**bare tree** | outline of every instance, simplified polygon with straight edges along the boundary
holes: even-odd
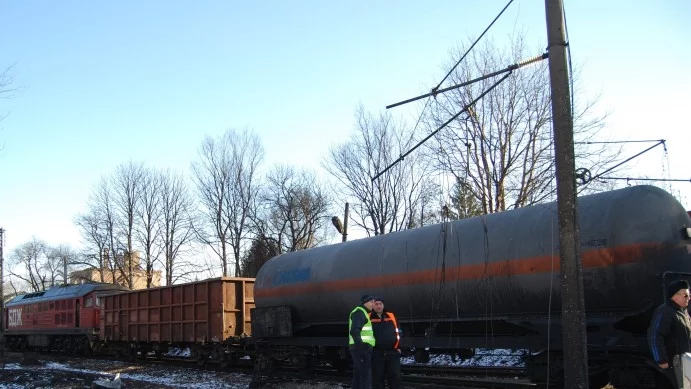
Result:
[[[122,246],[119,241],[118,224],[115,204],[111,182],[107,177],[103,177],[97,186],[90,200],[91,205],[90,208],[94,211],[93,216],[100,218],[99,222],[104,233],[106,245],[102,253],[98,255],[102,259],[102,263],[105,264],[110,274],[110,278],[114,284],[118,284],[118,275],[119,267],[116,259],[118,248]]]
[[[142,200],[144,169],[143,164],[131,162],[118,166],[110,185],[113,192],[113,202],[117,223],[118,233],[122,238],[125,247],[119,247],[113,256],[128,288],[133,290],[136,272],[140,269],[136,251],[134,246],[135,242],[136,220],[138,209]],[[118,251],[122,255],[117,255]]]
[[[8,266],[10,275],[26,283],[32,292],[37,292],[45,290],[49,287],[54,285],[57,275],[50,265],[47,256],[47,246],[44,241],[34,238],[30,241],[22,244],[11,252]]]
[[[138,220],[136,224],[136,239],[143,251],[144,267],[146,279],[146,287],[151,289],[154,272],[154,265],[158,260],[163,248],[161,225],[162,213],[162,175],[155,170],[143,168],[140,173],[140,181],[139,204],[135,207]]]
[[[55,247],[48,248],[47,256],[49,265],[51,269],[51,273],[54,273],[62,278],[63,284],[67,286],[69,279],[69,270],[77,261],[77,253],[68,245],[63,244]]]
[[[275,240],[280,253],[300,250],[314,247],[319,244],[320,232],[330,219],[329,211],[330,201],[325,190],[319,183],[314,173],[303,171],[297,171],[291,166],[275,166],[268,175],[267,181],[262,200],[265,210],[262,220],[259,224],[262,237]]]
[[[94,269],[99,273],[99,282],[105,282],[105,272],[108,267],[108,263],[106,263],[106,252],[108,247],[109,237],[106,223],[96,204],[91,203],[87,213],[79,215],[75,218],[75,222],[81,233],[84,245],[81,255],[81,259],[75,259],[74,265],[81,265]]]
[[[414,227],[418,212],[422,209],[423,201],[431,189],[431,183],[427,176],[429,169],[422,163],[420,155],[412,155],[402,163],[398,163],[374,181],[370,179],[395,161],[414,144],[413,132],[395,121],[388,112],[377,116],[367,113],[361,105],[356,112],[356,131],[350,140],[342,144],[331,147],[324,167],[340,183],[337,192],[353,198],[351,219],[369,234],[377,235]]]
[[[481,205],[482,213],[491,213],[534,204],[550,199],[554,192],[554,165],[549,82],[546,63],[517,70],[506,80],[472,107],[467,114],[462,115],[437,134],[438,143],[428,145],[432,158],[444,172],[451,173],[458,182],[465,183],[464,191],[471,194]],[[450,84],[457,84],[502,68],[536,54],[528,51],[523,36],[514,36],[509,48],[503,51],[488,40],[483,47],[476,47],[460,66],[451,73]],[[438,96],[432,106],[431,122],[436,128],[490,87],[497,79],[488,79]],[[576,140],[592,137],[603,125],[604,117],[592,115],[593,101],[583,105],[575,104],[574,127]],[[602,150],[577,146],[577,155],[580,161],[595,171],[614,156]],[[460,48],[453,56],[460,56]]]
[[[17,88],[13,86],[15,83],[16,70],[14,64],[5,68],[0,74],[0,98],[5,99],[13,98]],[[6,117],[6,113],[0,112],[0,121]]]
[[[193,231],[193,202],[183,176],[171,172],[167,172],[161,175],[160,197],[161,215],[160,221],[164,256],[164,270],[166,274],[166,285],[172,285],[175,279],[174,275],[177,270],[177,261],[184,248],[190,244],[194,236]]]
[[[224,276],[230,275],[229,262],[229,251],[231,249],[235,275],[239,274],[241,249],[249,233],[248,223],[258,188],[257,169],[263,158],[263,149],[257,136],[247,130],[241,133],[234,130],[228,130],[223,136],[217,139],[206,137],[199,151],[199,160],[193,163],[192,168],[201,203],[202,216],[196,230],[198,238],[213,250],[219,258]]]

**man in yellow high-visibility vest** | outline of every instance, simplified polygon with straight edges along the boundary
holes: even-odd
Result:
[[[361,304],[354,308],[349,315],[349,348],[353,363],[353,376],[352,389],[371,389],[372,383],[372,376],[371,365],[372,351],[375,344],[375,340],[371,321],[368,313],[373,309],[375,297],[369,295],[365,295],[361,297]]]

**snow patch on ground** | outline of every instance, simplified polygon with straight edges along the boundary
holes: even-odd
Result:
[[[126,367],[124,371],[120,372],[121,379],[127,379],[165,385],[172,387],[179,387],[199,389],[242,388],[246,388],[250,381],[249,377],[238,374],[229,374],[231,383],[217,382],[218,378],[215,374],[197,371],[189,369],[181,369],[174,371],[168,371],[164,376],[156,374],[138,373],[128,373]],[[111,380],[115,375],[111,373],[106,373],[99,371],[84,369],[78,369],[56,362],[49,362],[42,368],[92,374],[106,374]]]
[[[189,348],[169,348],[166,354],[164,354],[165,356],[174,357],[189,357],[191,356],[191,352]]]
[[[448,354],[431,354],[429,362],[425,365],[444,366],[480,366],[517,367],[524,367],[523,355],[525,355],[524,350],[498,349],[475,349],[475,356],[466,359],[456,358]],[[401,358],[401,364],[406,365],[417,364],[412,356]]]

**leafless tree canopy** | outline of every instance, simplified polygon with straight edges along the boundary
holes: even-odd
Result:
[[[166,276],[166,285],[172,285],[179,275],[177,264],[180,255],[193,239],[193,201],[183,176],[170,172],[161,174],[160,199],[161,210],[160,215],[164,260],[164,269]]]
[[[18,89],[14,86],[15,82],[15,78],[16,70],[14,65],[5,68],[0,74],[0,99],[6,99],[14,97],[15,93]],[[7,113],[0,109],[0,121],[5,118],[6,114]]]
[[[69,273],[73,266],[77,261],[78,255],[70,246],[63,244],[48,249],[47,256],[52,267],[54,267],[56,272],[63,284],[68,284],[69,280]]]
[[[491,213],[538,203],[548,199],[553,195],[554,163],[549,80],[546,61],[542,63],[515,71],[510,77],[437,135],[437,141],[429,144],[429,153],[442,171],[452,174],[458,182],[466,183],[466,189],[481,205],[483,213]],[[510,47],[504,50],[487,41],[484,45],[477,46],[450,77],[450,84],[457,84],[502,68],[540,53],[540,49],[528,50],[522,36],[513,37]],[[497,77],[439,95],[431,104],[431,124],[435,127],[446,121],[497,81]],[[575,104],[574,127],[576,141],[591,137],[601,128],[604,118],[592,116],[593,102],[583,105]],[[580,165],[597,171],[607,153],[589,148],[576,146]],[[453,55],[457,59],[464,50],[458,49]]]
[[[329,213],[330,201],[324,188],[319,183],[314,173],[303,171],[298,171],[294,168],[289,166],[275,166],[268,175],[262,201],[264,211],[260,218],[259,226],[261,235],[268,239],[274,240],[280,253],[305,249],[313,247],[320,243],[321,232],[330,219]]]
[[[378,235],[417,226],[418,215],[424,212],[425,202],[433,188],[427,176],[429,170],[418,154],[412,154],[401,163],[397,164],[373,182],[371,178],[395,161],[405,152],[415,144],[412,132],[396,121],[387,112],[376,116],[366,112],[360,106],[356,112],[356,132],[349,141],[331,148],[324,164],[325,169],[337,180],[338,184],[334,191],[338,197],[351,199],[352,209],[351,220],[364,229],[368,235]]]
[[[196,229],[197,235],[202,242],[211,247],[220,260],[224,277],[231,275],[228,261],[232,258],[233,274],[239,274],[241,250],[249,234],[248,222],[254,205],[258,187],[257,169],[263,158],[263,148],[257,136],[248,130],[241,132],[229,130],[221,137],[216,139],[208,137],[204,140],[199,151],[199,159],[191,165],[199,196],[202,215]],[[232,257],[228,253],[232,249]]]
[[[139,205],[135,207],[137,218],[135,235],[139,246],[142,250],[142,255],[144,262],[143,267],[146,277],[146,287],[151,289],[154,271],[154,266],[158,260],[163,248],[161,244],[162,233],[160,224],[162,208],[161,200],[162,180],[161,174],[150,168],[142,168],[140,175],[140,188]]]
[[[23,281],[29,288],[31,292],[36,292],[43,291],[55,285],[58,281],[59,268],[60,264],[56,262],[54,258],[50,258],[47,254],[49,249],[46,243],[35,238],[30,241],[23,244],[18,247],[11,252],[8,265],[9,275]]]
[[[117,248],[113,257],[117,266],[124,277],[126,284],[130,289],[134,289],[134,280],[138,265],[134,259],[135,251],[135,239],[137,215],[142,199],[143,188],[145,184],[144,175],[145,170],[141,163],[131,162],[118,166],[111,182],[111,186],[113,202],[119,235],[121,239],[120,244]]]
[[[75,218],[75,223],[80,231],[82,238],[83,248],[78,260],[74,261],[75,266],[84,266],[98,271],[100,283],[105,281],[104,272],[109,270],[114,271],[113,266],[106,262],[106,254],[109,244],[110,236],[105,218],[101,212],[100,205],[97,201],[97,196],[92,196],[87,213],[79,215]]]

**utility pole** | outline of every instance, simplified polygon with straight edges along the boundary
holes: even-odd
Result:
[[[4,337],[4,277],[4,236],[5,230],[0,227],[0,343]]]
[[[586,331],[581,258],[578,224],[573,131],[573,123],[567,62],[565,24],[563,17],[563,0],[545,0],[552,110],[554,138],[559,229],[560,272],[562,305],[562,332],[564,367],[564,389],[585,389],[589,387],[588,374]]]
[[[68,258],[67,252],[63,253],[63,271],[64,285],[67,286],[68,284],[67,266],[67,262]]]

